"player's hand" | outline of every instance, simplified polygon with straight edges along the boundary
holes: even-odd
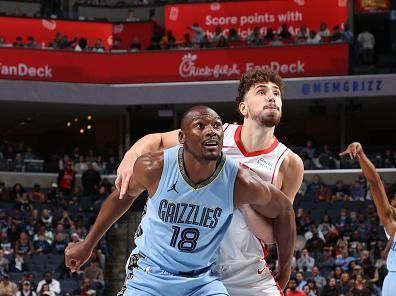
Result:
[[[69,268],[70,268],[71,272],[75,272],[78,271],[81,266],[86,262],[87,262],[90,257],[92,253],[92,249],[87,246],[84,241],[80,241],[82,242],[73,243],[69,243],[66,249],[65,250],[65,266]]]
[[[127,153],[124,157],[117,170],[117,177],[115,183],[115,185],[120,194],[119,198],[122,199],[128,196],[128,186],[132,177],[134,164],[136,162],[137,156],[133,154],[129,154]]]
[[[358,142],[354,142],[348,146],[346,150],[338,154],[341,156],[349,155],[350,159],[352,159],[360,156],[360,155],[363,151],[361,144]]]

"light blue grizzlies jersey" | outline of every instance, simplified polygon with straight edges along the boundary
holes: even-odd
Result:
[[[396,272],[396,237],[394,236],[391,237],[392,241],[391,244],[387,258],[387,267],[388,271],[392,272]]]
[[[141,223],[141,235],[135,241],[138,251],[147,257],[163,270],[172,274],[176,274],[207,269],[214,263],[220,243],[231,221],[233,210],[233,197],[234,183],[239,167],[238,163],[222,155],[216,170],[212,176],[201,184],[194,185],[185,172],[182,147],[177,146],[164,151],[164,165],[160,181],[156,193],[147,201],[147,211]]]

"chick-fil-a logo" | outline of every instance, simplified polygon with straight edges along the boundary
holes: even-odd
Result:
[[[183,56],[179,68],[179,75],[184,78],[193,77],[209,77],[218,78],[222,76],[225,77],[230,77],[234,75],[238,75],[239,76],[241,72],[237,64],[227,65],[229,64],[217,64],[212,67],[207,66],[207,65],[200,67],[195,64],[198,58],[197,54],[188,53]]]

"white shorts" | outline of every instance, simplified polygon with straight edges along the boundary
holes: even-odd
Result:
[[[382,290],[382,296],[393,296],[395,295],[396,287],[396,272],[392,271],[390,271],[385,278],[383,283]]]
[[[224,270],[218,270],[223,283],[231,296],[284,296],[283,292],[274,278],[265,261],[261,261],[258,265],[257,262],[249,264],[245,262],[237,264],[232,264],[227,266],[223,265]],[[227,267],[231,268],[227,269]]]

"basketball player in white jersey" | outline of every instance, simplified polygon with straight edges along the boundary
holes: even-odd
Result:
[[[396,241],[395,237],[396,227],[396,208],[391,205],[389,201],[383,184],[380,177],[375,168],[375,167],[367,157],[364,152],[360,143],[355,142],[350,144],[345,151],[340,153],[340,156],[348,155],[351,159],[356,157],[369,184],[371,195],[377,209],[377,212],[381,221],[384,225],[386,232],[391,235],[390,240],[388,243],[388,247],[389,251],[387,259],[387,265],[388,273],[384,280],[382,290],[382,296],[394,296],[396,292]]]
[[[274,184],[293,202],[303,178],[303,163],[299,157],[276,139],[274,131],[281,118],[282,102],[281,95],[283,84],[278,74],[269,69],[261,69],[248,72],[242,76],[238,89],[238,95],[237,99],[238,109],[244,118],[243,126],[224,124],[224,144],[223,151],[239,160],[243,164],[255,171],[263,179]],[[230,228],[222,244],[216,268],[221,275],[228,291],[232,296],[281,295],[289,279],[291,263],[286,260],[291,255],[285,253],[278,246],[278,272],[275,281],[264,259],[264,243],[274,243],[272,221],[266,221],[248,206],[241,211],[236,211]],[[135,143],[131,149],[127,152],[118,170],[116,186],[121,189],[121,197],[126,194],[129,180],[133,172],[132,168],[135,161],[141,154],[170,147],[177,144],[178,130],[166,133],[147,135]]]

